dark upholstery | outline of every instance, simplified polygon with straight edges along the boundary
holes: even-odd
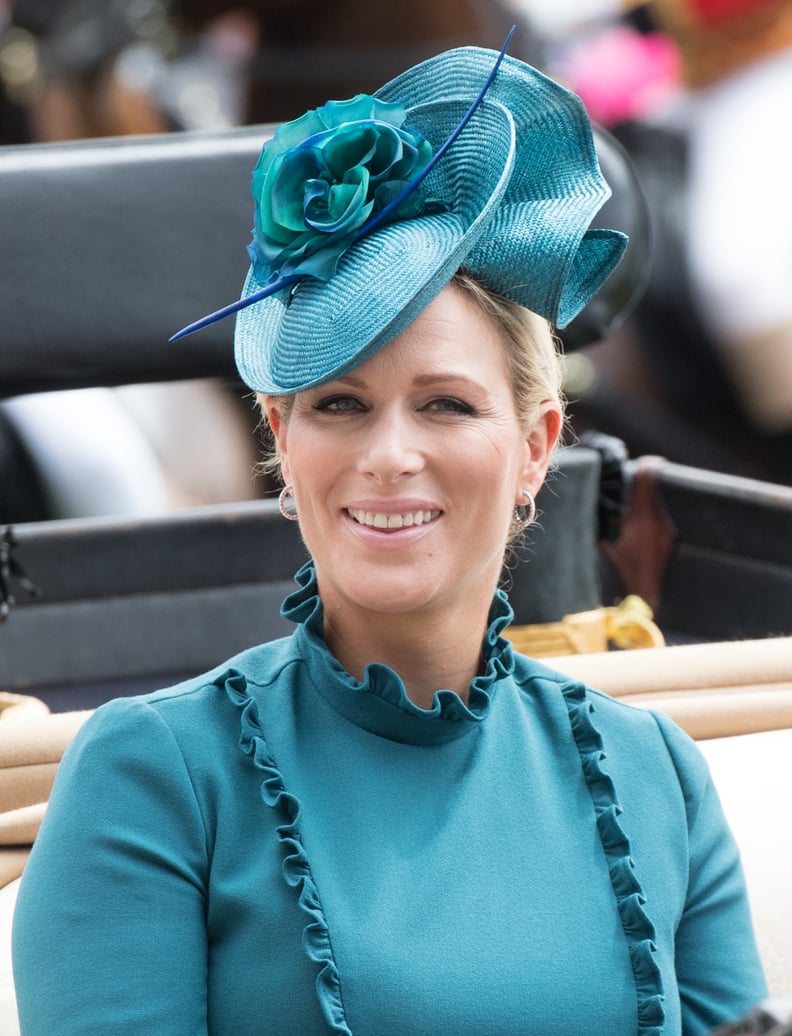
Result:
[[[0,397],[45,390],[166,380],[214,375],[234,377],[231,345],[234,321],[227,320],[177,344],[168,345],[168,336],[198,316],[236,299],[249,262],[245,249],[252,224],[251,174],[268,128],[258,127],[207,135],[181,134],[0,148],[0,224],[3,233],[0,254]]]

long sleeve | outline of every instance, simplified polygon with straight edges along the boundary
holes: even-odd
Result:
[[[46,816],[23,878],[14,923],[13,954],[22,1036],[72,1036],[101,1033],[142,1036],[199,1036],[206,1031],[206,992],[205,877],[207,869],[207,841],[200,812],[179,747],[157,712],[146,703],[126,700],[101,708],[75,739],[61,764]]]
[[[682,1012],[682,1029],[684,1036],[697,1036],[708,1031],[717,1024],[736,1018],[767,993],[753,931],[744,877],[736,843],[729,829],[705,760],[691,739],[665,717],[655,715],[677,769],[684,796],[688,816],[689,860],[688,887],[683,914],[676,935],[676,969]]]

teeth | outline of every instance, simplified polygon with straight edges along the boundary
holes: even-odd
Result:
[[[378,512],[369,512],[353,509],[348,511],[355,521],[366,526],[382,529],[396,529],[404,527],[417,526],[430,521],[439,516],[440,512],[436,510],[420,510],[412,512],[389,514]]]

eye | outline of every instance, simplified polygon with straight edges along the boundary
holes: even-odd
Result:
[[[366,411],[365,407],[361,401],[354,396],[344,395],[331,395],[333,396],[323,397],[313,404],[313,409],[319,412],[334,414],[352,414]]]
[[[471,415],[475,413],[474,408],[469,404],[455,397],[440,397],[430,401],[423,409],[433,412]]]

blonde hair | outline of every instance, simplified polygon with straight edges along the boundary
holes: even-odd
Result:
[[[550,325],[546,320],[517,303],[488,289],[464,270],[459,270],[450,281],[493,323],[505,346],[516,412],[523,427],[529,428],[536,418],[540,405],[550,399],[560,405],[563,418],[565,404],[563,394],[563,371],[558,344]],[[282,421],[287,422],[294,403],[294,395],[272,396],[256,394],[262,415],[262,423],[266,426],[266,406],[274,404],[278,408]],[[262,473],[280,478],[280,461],[276,443],[272,441],[261,464]]]

